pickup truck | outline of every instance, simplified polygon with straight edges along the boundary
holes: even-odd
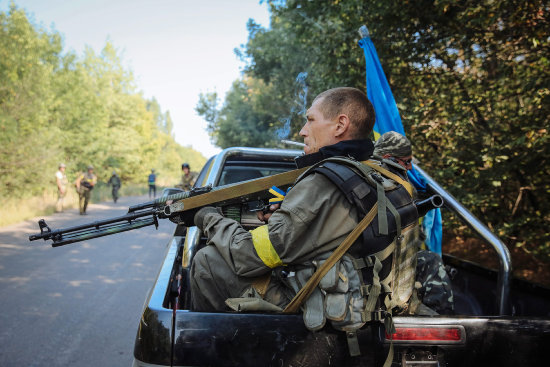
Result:
[[[397,332],[391,340],[380,323],[367,324],[358,333],[362,356],[350,358],[344,333],[326,327],[320,332],[311,332],[303,325],[302,314],[286,315],[271,313],[243,313],[231,312],[217,313],[195,312],[190,309],[189,272],[194,255],[207,241],[196,227],[176,226],[173,236],[168,244],[165,260],[145,303],[135,342],[133,367],[174,366],[382,366],[392,343],[394,352],[392,366],[539,366],[548,363],[546,348],[550,347],[550,290],[512,277],[510,255],[504,244],[490,232],[488,228],[422,170],[417,167],[425,177],[430,191],[443,197],[445,209],[453,211],[494,248],[500,264],[498,272],[445,254],[443,259],[452,282],[455,304],[455,314],[443,316],[409,316],[393,317]],[[228,148],[208,160],[198,177],[195,187],[221,186],[275,174],[294,169],[294,158],[302,151],[249,148]],[[262,224],[246,203],[223,208],[225,214],[240,221],[245,228],[253,228]],[[178,189],[169,189],[165,194],[171,194]]]

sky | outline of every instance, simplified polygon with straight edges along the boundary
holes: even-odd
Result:
[[[163,111],[169,111],[173,121],[176,141],[182,145],[191,147],[208,157],[221,150],[212,145],[206,130],[207,123],[194,110],[200,93],[217,91],[223,102],[225,94],[238,77],[244,65],[232,51],[247,42],[248,34],[245,23],[251,18],[263,26],[269,26],[269,13],[266,3],[260,4],[260,0],[61,0],[15,0],[16,7],[25,9],[30,21],[51,31],[55,30],[63,36],[65,51],[72,50],[82,57],[86,45],[99,54],[108,40],[113,43],[126,69],[133,72],[138,87],[147,99],[155,96]],[[5,11],[9,9],[10,0],[0,0],[0,10]]]

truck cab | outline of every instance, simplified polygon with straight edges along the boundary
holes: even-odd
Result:
[[[388,336],[380,322],[367,323],[358,333],[362,356],[349,357],[345,333],[326,327],[318,332],[310,332],[304,325],[301,314],[251,313],[224,312],[212,313],[191,311],[189,276],[194,254],[206,243],[206,239],[196,227],[176,225],[173,236],[167,245],[165,260],[146,300],[136,335],[134,354],[134,366],[314,366],[326,365],[355,366],[365,365],[382,366],[391,346],[394,366],[496,366],[541,365],[546,359],[544,347],[550,345],[550,290],[512,278],[510,256],[505,246],[476,218],[422,170],[427,180],[430,192],[443,196],[446,209],[453,211],[493,247],[501,267],[496,271],[444,254],[443,259],[450,277],[455,299],[455,315],[393,317],[397,333]],[[272,175],[295,169],[294,160],[302,151],[237,147],[226,149],[208,160],[198,177],[194,187],[218,187]],[[251,201],[223,207],[224,215],[240,222],[243,227],[251,229],[263,224],[256,216],[254,209],[258,204]]]

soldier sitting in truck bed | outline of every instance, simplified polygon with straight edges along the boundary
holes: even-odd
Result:
[[[295,160],[299,167],[312,166],[295,184],[285,197],[279,209],[272,213],[267,224],[248,232],[235,221],[224,217],[213,207],[202,208],[195,216],[195,224],[204,231],[210,245],[200,250],[195,256],[191,271],[192,302],[195,309],[205,311],[227,311],[227,305],[242,310],[252,303],[254,308],[263,307],[269,302],[274,310],[286,307],[311,276],[365,217],[364,224],[370,223],[353,244],[309,296],[305,304],[304,321],[309,330],[320,330],[328,318],[336,328],[347,332],[351,352],[359,353],[355,331],[367,322],[391,317],[392,312],[399,314],[420,312],[427,308],[413,297],[415,264],[419,238],[418,215],[412,200],[412,189],[402,172],[384,164],[367,165],[359,162],[368,160],[373,152],[373,144],[368,137],[372,129],[375,117],[373,108],[364,93],[354,88],[335,88],[324,92],[316,97],[307,113],[307,121],[299,134],[304,137],[306,155]]]

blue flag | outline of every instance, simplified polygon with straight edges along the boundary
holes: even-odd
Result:
[[[394,131],[406,136],[395,100],[392,93],[379,60],[376,50],[365,26],[362,26],[360,31],[363,37],[359,42],[359,45],[364,51],[366,66],[366,77],[367,95],[375,110],[376,114],[376,118],[374,129],[376,140],[380,135],[390,131]],[[422,222],[423,230],[426,236],[425,243],[429,250],[436,252],[441,255],[442,227],[442,220],[440,208],[427,212]],[[407,172],[411,183],[420,191],[426,191],[426,184],[421,174],[413,168]]]

